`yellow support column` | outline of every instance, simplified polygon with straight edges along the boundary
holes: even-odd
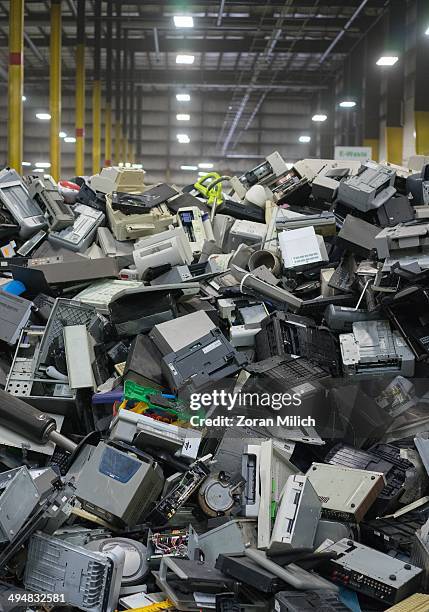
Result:
[[[9,72],[8,95],[8,165],[20,173],[22,172],[23,146],[23,105],[22,101],[24,73],[23,59],[24,41],[24,0],[11,0],[9,3],[10,8],[9,19]]]
[[[120,144],[119,157],[119,161],[125,163],[125,137],[123,133],[122,124],[120,124]]]
[[[374,139],[366,138],[368,139],[364,139],[363,144],[364,147],[371,147],[372,151],[372,154],[371,159],[378,162],[379,160],[379,141],[378,139]]]
[[[92,170],[93,174],[100,172],[101,164],[101,82],[98,80],[93,82],[93,96],[92,100],[93,108],[93,131],[92,154]]]
[[[115,162],[116,166],[119,163],[121,155],[121,132],[120,125],[119,121],[116,121],[115,126],[115,152],[114,156],[115,158]]]
[[[78,0],[77,11],[77,37],[76,60],[76,82],[75,105],[75,128],[76,132],[75,159],[75,172],[77,176],[85,174],[85,74],[85,4],[84,0]]]
[[[387,161],[394,164],[398,165],[402,165],[403,161],[403,128],[390,126],[391,127],[386,127],[386,145]]]
[[[129,162],[129,144],[128,137],[126,136],[124,136],[124,158],[125,162]]]
[[[415,111],[415,119],[416,141],[416,154],[428,156],[429,154],[429,111]]]
[[[104,164],[106,167],[112,165],[112,113],[111,104],[107,102],[105,112],[105,159]]]
[[[76,135],[75,164],[75,171],[77,176],[84,175],[84,156],[85,116],[85,48],[83,44],[79,44],[76,53],[76,106],[75,125]]]
[[[50,128],[50,152],[51,174],[57,182],[61,174],[61,147],[59,133],[61,130],[61,45],[62,41],[61,20],[61,0],[51,0],[51,20],[50,43],[50,113],[51,117]]]

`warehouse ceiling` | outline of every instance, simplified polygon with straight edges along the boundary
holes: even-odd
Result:
[[[209,151],[216,145],[215,151],[221,158],[236,150],[236,144],[269,100],[280,100],[284,105],[284,113],[292,125],[295,121],[290,104],[301,102],[303,114],[326,92],[332,91],[334,80],[349,53],[384,14],[389,4],[389,0],[320,0],[250,1],[245,3],[229,0],[176,2],[159,0],[135,2],[112,2],[111,35],[107,1],[101,2],[101,81],[106,82],[107,70],[111,68],[113,101],[118,90],[128,91],[128,84],[132,83],[136,92],[150,92],[151,96],[164,96],[166,92],[189,91],[208,101],[217,99],[216,107],[212,109],[207,102],[201,113],[217,113],[212,125],[216,127],[215,142],[208,141]],[[45,96],[48,92],[50,25],[50,2],[25,0],[25,93],[33,98],[33,93]],[[62,65],[63,97],[74,93],[77,34],[77,0],[62,0]],[[86,74],[88,88],[93,80],[97,13],[97,0],[85,0]],[[0,79],[7,80],[9,12],[9,0],[0,0]],[[132,62],[132,69],[116,71],[116,49],[125,50],[128,64]],[[193,15],[193,28],[174,27],[174,15]],[[192,65],[176,64],[177,54],[188,54],[194,57]],[[264,146],[249,145],[244,152],[256,156],[264,152]],[[175,140],[174,127],[169,125],[166,141]],[[203,134],[200,139],[202,150],[209,135]],[[169,144],[166,166],[171,165]],[[295,134],[290,133],[290,138],[295,142]]]
[[[177,81],[188,82],[196,87],[221,87],[233,90],[237,85],[247,85],[254,79],[253,86],[276,86],[313,87],[323,82],[325,73],[334,73],[339,67],[344,57],[374,24],[385,9],[386,0],[302,0],[237,2],[233,0],[174,2],[159,1],[153,2],[113,2],[113,39],[107,37],[107,2],[102,2],[102,65],[105,71],[107,45],[115,47],[116,4],[121,6],[121,48],[135,51],[135,73],[132,77],[135,82],[149,86],[166,85]],[[25,0],[25,35],[27,47],[25,57],[26,81],[37,81],[48,74],[50,18],[49,13],[50,1],[36,2]],[[63,0],[63,75],[65,79],[74,79],[76,34],[76,0]],[[96,1],[86,0],[87,67],[90,75],[93,63],[95,9]],[[8,21],[9,1],[1,0],[0,5],[0,55],[3,68],[7,68]],[[191,14],[194,19],[194,28],[175,28],[172,17],[178,14]],[[176,65],[175,60],[177,52],[190,52],[196,57],[192,66]]]

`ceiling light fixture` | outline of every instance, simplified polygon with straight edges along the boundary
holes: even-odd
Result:
[[[180,102],[189,102],[191,98],[190,95],[191,94],[183,93],[179,93],[177,94],[176,95],[176,100]]]
[[[311,141],[311,137],[306,135],[301,135],[299,138],[299,142],[302,143],[309,143]]]
[[[177,139],[180,144],[188,144],[190,143],[190,139],[188,135],[186,134],[177,134]]]
[[[40,113],[36,113],[36,118],[40,120],[45,120],[43,121],[49,120],[51,119],[51,115],[49,113],[41,112]]]
[[[27,167],[31,166],[32,165],[31,162],[23,161],[22,164],[22,166]]]
[[[64,140],[65,143],[74,143],[76,142],[76,138],[71,136],[72,137],[68,136],[70,137],[65,137]]]
[[[356,102],[351,100],[344,100],[340,102],[339,105],[342,108],[352,108],[356,106]]]
[[[40,169],[41,168],[47,169],[51,167],[51,166],[50,162],[36,162],[34,165],[38,168]]]
[[[392,66],[396,64],[398,60],[398,56],[389,56],[385,55],[387,56],[382,56],[377,60],[376,64],[379,66]]]
[[[425,35],[429,36],[429,27],[428,27],[425,32]]]
[[[194,55],[186,54],[178,54],[176,57],[176,64],[183,64],[190,65],[194,63],[195,57]]]
[[[173,19],[174,20],[174,24],[176,28],[190,28],[194,27],[193,17],[188,15],[175,15]]]
[[[59,137],[61,138],[65,138],[67,137],[67,133],[63,131],[60,131],[59,133]]]
[[[24,103],[27,99],[28,98],[24,95],[22,95],[22,100]]]
[[[189,121],[190,119],[190,115],[188,114],[176,114],[176,119],[179,121]]]
[[[327,117],[327,115],[325,114],[316,114],[312,116],[312,121],[317,122],[322,122],[326,121]]]
[[[214,164],[210,162],[201,162],[203,163],[199,163],[198,166],[201,169],[212,169],[214,166]]]
[[[198,170],[198,168],[197,166],[189,165],[181,165],[180,168],[181,170],[186,171],[194,171]]]

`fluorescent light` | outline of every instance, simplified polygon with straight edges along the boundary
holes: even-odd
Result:
[[[178,54],[176,57],[176,63],[179,64],[186,64],[190,65],[194,63],[195,57],[194,55],[186,54]]]
[[[32,165],[31,162],[23,161],[22,164],[22,166],[27,167],[31,166]]]
[[[327,115],[325,114],[316,114],[312,116],[312,121],[317,122],[322,122],[326,121],[327,117]]]
[[[36,113],[36,118],[40,120],[49,120],[51,119],[51,115],[48,113],[40,112],[42,113]]]
[[[35,168],[33,171],[33,173],[40,173],[44,174],[45,172],[46,171],[42,168]]]
[[[25,95],[22,95],[22,100],[24,103],[27,99]]]
[[[301,135],[299,138],[299,142],[304,143],[309,143],[311,141],[311,137],[306,135]]]
[[[33,165],[36,166],[38,168],[42,168],[47,169],[51,167],[51,164],[48,162],[37,162]]]
[[[198,177],[199,176],[201,177],[206,176],[207,173],[203,171],[199,171],[198,173]]]
[[[351,100],[344,100],[340,102],[339,105],[342,108],[352,108],[356,106],[356,102]]]
[[[176,114],[176,119],[179,121],[189,121],[190,119],[190,115],[188,114],[184,114],[184,113],[182,114]]]
[[[208,163],[199,163],[198,166],[201,169],[212,169],[214,166],[214,164],[210,162],[206,162]]]
[[[428,27],[425,32],[426,35],[429,36],[429,27]]]
[[[174,19],[174,23],[175,27],[180,28],[192,28],[194,25],[193,18],[192,16],[184,15],[175,15],[173,19]]]
[[[186,134],[177,134],[177,139],[179,143],[184,144],[188,144],[190,143],[190,139],[188,135]]]
[[[399,59],[398,56],[381,56],[376,63],[379,66],[392,66],[397,63],[398,59]]]
[[[177,94],[176,95],[176,100],[180,102],[189,102],[191,98],[190,95],[191,94],[183,93],[179,93]]]
[[[64,140],[65,143],[74,143],[76,142],[76,138],[74,137],[65,137]]]
[[[186,171],[194,171],[198,170],[198,168],[197,166],[189,165],[181,165],[180,168],[181,170]]]
[[[59,137],[61,138],[65,138],[67,137],[67,133],[63,131],[60,131],[59,133]]]

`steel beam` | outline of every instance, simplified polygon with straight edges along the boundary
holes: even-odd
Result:
[[[143,38],[122,27],[123,32],[129,32],[127,44],[124,39],[112,41],[114,48],[137,52],[156,52],[159,56],[163,53],[176,53],[179,49],[178,45],[181,41],[160,36],[159,32],[156,28]],[[186,51],[200,53],[208,52],[213,53],[252,53],[252,37],[249,33],[245,36],[237,34],[237,38],[215,38],[186,39]],[[276,44],[275,53],[289,53],[291,45],[294,42],[294,52],[306,55],[318,55],[324,52],[327,43],[331,38],[330,34],[317,34],[316,32],[307,38],[295,36],[289,33],[281,38]],[[362,37],[362,31],[348,32],[348,38],[343,40],[338,43],[332,55],[340,58],[349,52],[352,47]],[[32,40],[37,47],[41,49],[49,47],[49,37],[33,36]],[[71,36],[63,39],[63,47],[76,47],[78,38]],[[255,35],[259,36],[259,42],[262,46],[271,32],[263,33],[258,31]],[[86,47],[92,50],[95,46],[95,39],[89,36],[86,40]],[[110,44],[104,37],[101,42],[102,48],[107,48]],[[0,39],[0,46],[5,46],[8,40],[3,35]],[[155,41],[154,30],[157,31],[158,47]]]
[[[28,34],[24,31],[24,39],[28,46],[36,56],[39,60],[41,62],[44,64],[48,63],[46,61],[46,60],[40,51],[40,48],[36,46]]]
[[[363,0],[351,17],[345,25],[334,39],[330,44],[319,60],[319,64],[321,64],[325,61],[328,56],[338,44],[343,37],[348,31],[355,20],[368,3],[368,0]]]
[[[225,4],[225,0],[220,0],[220,3],[219,10],[216,22],[216,26],[219,27],[221,26],[222,22],[223,15]]]
[[[304,13],[297,10],[284,21],[287,28],[299,30],[304,22],[308,22],[307,29],[322,30],[326,29],[335,30],[342,29],[349,20],[354,11],[341,11],[344,7],[339,5],[336,14],[325,12],[323,7],[312,12]],[[202,23],[195,22],[194,32],[210,30],[215,31],[254,31],[258,29],[259,13],[251,12],[248,18],[224,17],[220,25],[217,25],[219,17],[219,10],[216,16],[206,17]],[[152,31],[155,26],[160,32],[171,30],[171,18],[162,16],[157,17],[146,15],[139,16],[134,14],[128,16],[124,13],[123,22],[124,28],[144,32]],[[26,20],[27,25],[38,27],[48,27],[50,22],[49,13],[36,12],[32,11]],[[377,7],[368,6],[365,14],[361,16],[360,24],[363,30],[371,25],[373,21],[383,10],[382,3]],[[63,19],[65,26],[75,24],[76,14],[64,15]],[[261,26],[262,31],[269,32],[275,21],[274,17]],[[93,24],[95,20],[94,14],[87,14],[86,20],[88,24]],[[0,25],[7,25],[7,20],[4,16],[0,16]],[[102,21],[106,23],[108,18],[104,16]],[[334,10],[334,6],[330,3],[329,9]],[[350,4],[351,9],[356,8],[356,2],[353,8]],[[71,0],[68,0],[70,6]],[[31,3],[27,0],[27,4]]]

